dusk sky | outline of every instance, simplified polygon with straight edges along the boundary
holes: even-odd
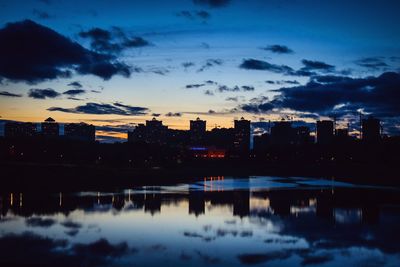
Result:
[[[319,119],[336,117],[340,126],[349,124],[354,131],[357,126],[358,113],[371,114],[383,120],[384,134],[400,134],[400,0],[343,0],[331,1],[309,0],[150,0],[143,1],[111,0],[84,1],[44,0],[0,1],[0,120],[7,120],[40,122],[50,116],[59,122],[87,122],[98,126],[98,139],[126,138],[126,130],[155,116],[171,128],[189,129],[189,120],[199,117],[206,120],[208,129],[218,126],[232,127],[234,119],[244,117],[251,120],[256,132],[261,131],[268,121],[289,117],[302,123],[312,123]]]

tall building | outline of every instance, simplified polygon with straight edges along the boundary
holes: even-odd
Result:
[[[365,119],[362,120],[362,140],[366,142],[371,143],[377,142],[380,140],[381,136],[381,127],[380,120],[370,116],[369,118]]]
[[[235,120],[234,123],[234,149],[238,151],[242,151],[245,152],[249,150],[250,148],[250,121],[243,118],[243,117],[239,120]]]
[[[200,120],[200,118],[195,119],[197,120],[190,120],[190,140],[192,144],[197,145],[204,144],[205,140],[206,130],[206,121],[202,120]]]
[[[86,124],[87,123],[69,123],[64,126],[64,135],[66,139],[73,140],[81,141],[94,142],[95,140],[95,126]]]
[[[52,118],[50,117],[45,120],[45,121],[41,123],[41,132],[42,136],[47,137],[53,138],[59,136],[59,124]]]
[[[21,138],[32,137],[36,136],[37,132],[37,125],[33,123],[23,122],[6,122],[4,126],[4,136],[10,138]]]
[[[330,144],[333,142],[334,136],[334,125],[333,121],[328,120],[325,120],[321,121],[317,121],[317,143],[320,144],[327,145],[325,144]]]
[[[146,123],[147,141],[148,143],[165,144],[166,142],[167,133],[168,127],[163,125],[161,121],[154,118],[151,120],[147,120]]]
[[[132,132],[128,132],[128,142],[143,142],[151,144],[166,144],[167,141],[168,127],[163,125],[161,121],[154,118],[151,120],[147,120],[145,125],[140,123]]]
[[[281,121],[274,122],[274,124],[271,128],[271,144],[274,145],[290,145],[295,143],[295,131],[293,127],[292,126],[290,121],[281,120]]]

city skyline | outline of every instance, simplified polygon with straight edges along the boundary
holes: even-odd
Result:
[[[155,116],[173,129],[189,129],[189,121],[199,117],[207,121],[207,131],[216,126],[233,127],[233,120],[243,117],[252,121],[253,129],[270,120],[274,121],[290,117],[294,120],[309,123],[334,117],[343,125],[350,123],[350,132],[354,134],[359,126],[358,113],[371,114],[381,119],[386,134],[399,135],[400,47],[399,19],[397,15],[400,6],[397,1],[349,1],[338,1],[322,4],[313,0],[301,1],[242,1],[236,0],[202,1],[117,1],[85,2],[77,5],[72,1],[0,1],[0,56],[3,60],[0,69],[0,120],[28,121],[41,122],[44,118],[53,117],[60,123],[85,122],[104,129],[99,132],[99,140],[125,140],[127,130]],[[53,46],[61,51],[51,51]]]

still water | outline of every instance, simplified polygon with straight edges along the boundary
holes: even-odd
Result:
[[[206,177],[192,184],[180,184],[173,186],[141,187],[109,192],[59,192],[46,194],[38,192],[4,192],[0,194],[0,266],[224,266],[400,266],[400,193],[398,189],[355,185],[327,180],[316,180],[300,178],[260,177],[239,178],[221,177]]]

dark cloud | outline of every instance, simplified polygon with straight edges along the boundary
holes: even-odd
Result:
[[[220,92],[236,92],[240,91],[240,87],[239,86],[229,87],[225,85],[220,85],[217,90]]]
[[[219,66],[223,64],[223,61],[220,59],[208,59],[204,65],[199,69],[198,68],[198,72],[201,72],[214,66]]]
[[[212,8],[218,8],[223,7],[229,4],[230,2],[230,0],[193,0],[193,3],[199,5],[201,5]]]
[[[68,90],[64,92],[63,93],[63,94],[68,95],[74,96],[77,95],[84,94],[86,91],[82,89],[70,89],[72,90]]]
[[[252,86],[241,86],[242,91],[254,91],[255,88]]]
[[[205,20],[209,19],[212,16],[208,12],[203,10],[197,11],[190,11],[184,10],[177,13],[176,16],[181,17],[183,17],[190,20],[194,20],[198,19]]]
[[[172,113],[174,112],[167,112],[169,113],[165,114],[165,116],[170,117],[181,117],[182,115],[182,113],[178,112]]]
[[[47,228],[55,224],[56,222],[55,220],[48,218],[34,217],[33,217],[26,219],[25,222],[28,226],[37,227],[43,227]]]
[[[186,70],[187,68],[195,66],[195,63],[191,62],[183,62],[182,65]]]
[[[222,93],[223,92],[234,92],[245,91],[243,92],[250,91],[254,91],[254,87],[252,86],[244,86],[238,87],[240,86],[229,87],[225,85],[220,85],[219,87],[218,85],[217,91]]]
[[[197,88],[205,86],[205,84],[190,84],[185,86],[186,89],[190,89]]]
[[[106,132],[121,133],[125,133],[129,130],[135,127],[137,125],[130,123],[126,124],[112,125],[106,125],[96,126],[96,130],[99,131]]]
[[[75,81],[70,83],[69,82],[68,86],[71,86],[75,88],[82,88],[83,87],[81,83],[77,81]]]
[[[16,94],[5,91],[0,91],[0,96],[13,97],[22,97],[22,94]]]
[[[218,83],[214,81],[210,80],[205,81],[205,84],[210,85],[217,85]]]
[[[137,36],[129,37],[123,32],[121,28],[117,27],[113,27],[111,31],[95,27],[87,31],[81,31],[79,34],[80,37],[90,39],[90,44],[92,49],[98,52],[110,54],[118,53],[125,49],[130,48],[135,48],[147,46],[152,45],[148,41],[142,38]]]
[[[152,68],[148,69],[150,70],[146,70],[146,72],[155,73],[153,74],[163,75],[163,76],[169,73],[170,72],[169,70],[165,68],[161,68],[154,67]]]
[[[159,113],[152,113],[151,116],[156,117],[158,117],[162,115]]]
[[[68,97],[67,99],[76,101],[80,101],[84,100],[84,99],[73,97]]]
[[[362,67],[370,69],[375,70],[388,67],[387,63],[386,63],[382,57],[366,57],[368,58],[363,58],[355,61],[355,64]]]
[[[377,77],[371,77],[359,78],[328,76],[327,78],[319,77],[302,86],[286,87],[276,90],[280,94],[270,101],[267,99],[259,99],[259,101],[249,103],[241,106],[244,111],[255,113],[260,113],[268,111],[274,108],[286,108],[302,112],[306,112],[315,113],[321,115],[330,115],[335,114],[339,116],[351,113],[357,113],[358,110],[373,114],[379,117],[396,117],[400,116],[400,92],[398,89],[400,86],[400,73],[387,72]]]
[[[293,50],[288,47],[284,45],[272,45],[262,48],[264,50],[279,54],[290,54],[294,52]]]
[[[276,73],[279,73],[287,75],[292,75],[294,71],[291,67],[284,65],[278,65],[266,62],[266,61],[259,60],[253,59],[245,59],[243,61],[239,67],[243,69],[252,70],[264,70]]]
[[[89,102],[84,105],[78,106],[74,108],[51,107],[46,110],[51,111],[57,111],[69,113],[86,114],[105,114],[126,115],[124,116],[133,115],[145,115],[149,111],[148,108],[131,106],[118,103],[109,104],[99,103],[91,103]]]
[[[136,37],[138,36],[127,39],[123,43],[124,47],[129,48],[127,47],[132,48],[132,47],[134,48],[147,46],[151,45],[150,42],[149,42],[141,37]]]
[[[259,113],[266,113],[270,111],[274,108],[274,105],[271,103],[251,103],[247,104],[244,104],[240,106],[241,109],[246,112],[258,114]]]
[[[50,88],[46,88],[48,89],[30,89],[28,93],[28,96],[35,99],[42,99],[51,98],[55,98],[61,95],[61,94]]]
[[[292,84],[292,85],[296,85],[301,84],[296,80],[283,80],[285,81],[281,81],[281,83]]]
[[[52,17],[47,13],[47,12],[36,9],[35,8],[32,12],[34,16],[38,19],[48,19]]]
[[[22,81],[30,83],[35,83],[58,78],[70,77],[73,70],[80,74],[92,74],[107,80],[113,76],[118,74],[127,77],[131,74],[128,66],[115,60],[115,58],[109,55],[100,54],[86,49],[62,35],[44,26],[38,24],[30,20],[26,20],[19,22],[6,24],[4,28],[0,29],[0,63],[0,77],[8,79],[12,81]]]
[[[335,66],[327,64],[327,63],[320,61],[315,61],[303,59],[302,62],[302,63],[304,66],[301,70],[307,71],[314,70],[330,71],[334,71],[335,67]],[[307,76],[306,74],[305,76]]]

